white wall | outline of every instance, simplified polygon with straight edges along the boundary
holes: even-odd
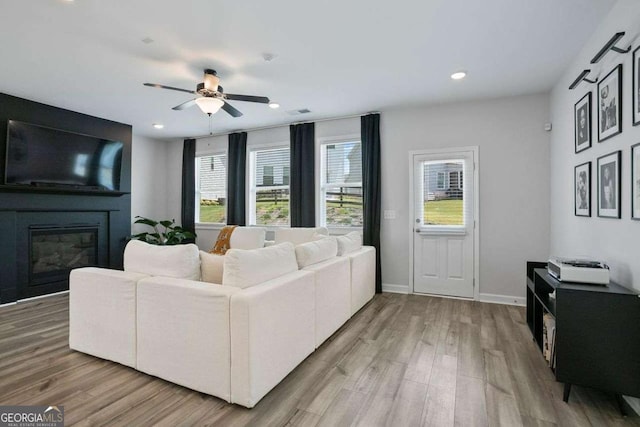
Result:
[[[157,219],[166,219],[168,198],[166,190],[167,186],[167,145],[165,141],[134,135],[132,142],[132,184],[131,207],[132,223],[137,215]],[[132,233],[145,231],[148,227],[132,224]]]
[[[167,179],[166,190],[167,194],[166,217],[170,219],[175,219],[178,224],[182,225],[181,216],[182,161],[183,149],[183,140],[167,141],[166,166]]]
[[[531,95],[477,102],[452,104],[420,109],[410,109],[384,112],[381,117],[382,193],[382,210],[397,210],[397,220],[382,220],[381,235],[382,283],[408,287],[410,275],[409,266],[411,230],[409,220],[409,182],[410,176],[409,151],[423,149],[472,146],[479,146],[479,160],[480,292],[483,299],[521,302],[525,294],[525,261],[530,260],[547,260],[549,244],[549,134],[542,129],[549,116],[547,95]],[[495,298],[495,295],[513,298]]]
[[[630,168],[630,146],[640,142],[640,126],[633,127],[631,118],[632,106],[632,53],[623,55],[610,51],[598,64],[590,65],[590,60],[616,32],[623,31],[627,33],[620,45],[624,49],[632,43],[635,49],[640,43],[640,2],[633,0],[619,0],[606,17],[552,91],[551,100],[551,112],[554,128],[551,138],[551,252],[560,256],[588,256],[607,261],[611,269],[612,279],[624,285],[640,290],[640,221],[630,220],[631,205]],[[623,88],[622,133],[601,143],[597,143],[597,85],[582,83],[574,91],[567,88],[583,69],[592,68],[591,77],[603,77],[619,63],[623,63]],[[597,218],[596,175],[596,158],[617,150],[622,150],[621,188],[622,192],[622,219]],[[576,102],[588,92],[592,91],[593,117],[593,140],[591,148],[576,154],[574,150],[573,109]],[[592,218],[574,216],[574,185],[573,181],[574,166],[588,161],[592,161]]]

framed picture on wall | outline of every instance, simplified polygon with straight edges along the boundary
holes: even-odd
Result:
[[[575,167],[574,180],[574,192],[575,216],[591,217],[591,162],[587,162]]]
[[[591,147],[591,98],[592,96],[590,91],[574,105],[574,111],[575,145],[575,152],[577,153]]]
[[[620,210],[621,197],[620,182],[621,160],[621,151],[617,151],[598,158],[597,161],[597,168],[598,184],[597,188],[598,194],[598,217],[620,218],[621,208]]]
[[[640,123],[640,46],[633,51],[633,67],[632,78],[633,82],[632,87],[633,92],[632,95],[632,119],[634,127]]]
[[[632,181],[631,185],[632,191],[632,200],[631,204],[632,210],[631,218],[636,220],[640,220],[640,143],[631,147],[631,173]]]
[[[591,216],[591,162],[587,162],[575,167],[575,171],[573,181],[574,191],[575,215],[578,216]]]
[[[622,64],[619,64],[598,83],[598,140],[601,142],[622,132]]]

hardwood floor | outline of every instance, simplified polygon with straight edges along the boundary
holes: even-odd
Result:
[[[569,405],[562,402],[562,385],[556,382],[532,340],[524,320],[524,308],[412,295],[382,294],[377,296],[274,389],[252,411],[144,374],[123,366],[69,350],[68,345],[68,295],[61,295],[0,308],[0,405],[64,405],[66,425],[187,426],[191,425],[258,426],[420,426],[605,426],[640,425],[637,417],[620,417],[613,395],[574,386]]]

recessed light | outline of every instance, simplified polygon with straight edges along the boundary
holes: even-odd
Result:
[[[466,71],[458,71],[450,75],[450,77],[454,80],[460,80],[466,77],[467,74]]]
[[[154,123],[152,126],[156,129],[163,129],[164,127],[164,125],[160,123]]]
[[[276,102],[272,102],[274,101],[270,102],[268,103],[270,104],[268,104],[270,108],[275,109],[279,108],[280,106],[280,104]]]

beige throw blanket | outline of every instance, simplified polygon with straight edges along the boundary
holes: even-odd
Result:
[[[213,247],[209,252],[210,253],[218,255],[224,255],[230,248],[230,239],[233,232],[237,226],[235,225],[231,225],[229,226],[224,226],[220,232],[218,236],[217,240]]]

